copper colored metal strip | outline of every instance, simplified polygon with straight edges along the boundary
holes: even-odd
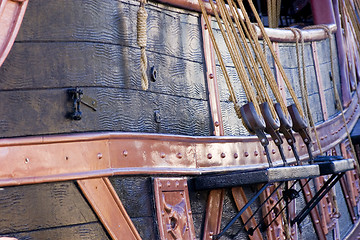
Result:
[[[205,55],[206,73],[207,83],[209,96],[210,108],[213,123],[214,135],[217,136],[223,136],[224,134],[223,124],[221,111],[220,106],[220,100],[218,91],[218,87],[216,69],[214,50],[212,44],[207,28],[212,26],[206,26],[206,23],[204,21],[204,16],[201,16],[201,21],[203,41],[204,57]],[[210,23],[211,21],[211,17],[209,17]]]
[[[215,172],[237,170],[248,170],[268,167],[266,157],[262,154],[262,147],[254,137],[197,137],[153,134],[131,133],[115,133],[93,133],[4,139],[0,139],[0,186],[37,183],[51,181],[101,176],[106,176],[126,174],[160,174],[164,172],[171,174],[200,174],[206,172]],[[346,130],[341,116],[340,115],[318,126],[318,131],[324,152],[332,148],[342,141],[346,136]],[[355,124],[360,112],[356,101],[352,101],[345,114],[350,131]],[[308,153],[297,135],[297,149],[304,160]],[[270,145],[270,152],[273,152],[272,159],[278,159],[278,164],[282,163],[281,156],[277,153],[275,145]],[[296,162],[290,151],[286,151],[285,155],[289,163]]]
[[[196,239],[192,216],[192,212],[190,206],[190,201],[188,191],[187,178],[154,178],[154,190],[156,209],[160,238],[161,240],[173,239],[192,240]]]
[[[340,184],[342,189],[342,191],[344,195],[346,203],[351,219],[353,223],[356,221],[355,212],[352,205],[350,198],[349,191],[347,187],[346,181],[344,177],[343,176],[340,180]]]
[[[94,178],[96,179],[77,180],[78,183],[86,198],[90,204],[104,226],[108,232],[112,239],[135,239],[140,240],[141,238],[131,220],[127,214],[126,211],[117,195],[110,182],[108,178]]]
[[[277,82],[279,87],[280,93],[282,97],[285,104],[286,106],[287,104],[286,89],[285,83],[280,73],[278,66],[275,64],[274,63],[275,67]],[[279,47],[278,43],[274,42],[273,41],[273,46],[276,54],[279,59],[280,59]]]
[[[323,85],[323,81],[322,79],[320,67],[318,55],[317,51],[316,42],[312,42],[311,44],[313,53],[313,58],[315,67],[315,71],[317,79],[317,81],[319,92],[320,99],[323,115],[325,122],[328,118],[328,115],[325,97]]]
[[[319,240],[326,240],[326,237],[323,229],[320,222],[320,215],[318,210],[316,207],[311,210],[310,214],[314,227],[316,233]],[[303,185],[302,190],[306,203],[307,203],[312,199],[312,195],[311,190],[309,184],[306,184],[307,179],[302,179],[300,180],[302,187]]]
[[[216,65],[214,51],[210,37],[209,32],[207,29],[212,26],[207,26],[204,20],[204,16],[202,14],[201,19],[202,32],[203,40],[203,45],[205,60],[207,70],[206,74],[209,97],[210,112],[212,117],[213,125],[214,132],[212,133],[216,136],[224,136],[224,131],[221,111],[220,104],[220,100],[218,91],[218,87],[216,69]],[[212,234],[218,234],[220,230],[222,215],[222,208],[224,199],[225,189],[220,189],[218,190],[211,190],[208,195],[207,204],[204,227],[203,232],[203,240],[211,239]],[[212,157],[212,153],[209,153],[211,158],[207,157],[209,161]],[[209,15],[210,23],[212,18]]]
[[[204,233],[203,240],[212,240],[212,236],[220,232],[221,221],[224,198],[225,193],[224,189],[217,189],[219,190],[214,190],[210,191],[208,198],[206,209],[206,212],[204,228]]]
[[[2,65],[10,51],[12,47],[21,25],[28,3],[28,0],[24,1],[20,1],[2,0],[0,3],[0,66]]]
[[[242,209],[247,202],[247,199],[242,187],[235,187],[237,188],[232,188],[232,194],[236,205],[238,210]],[[257,228],[253,234],[248,236],[251,240],[262,240],[263,238],[259,228]],[[246,222],[253,214],[250,208],[247,208],[247,209],[241,216],[243,222]],[[253,217],[245,227],[245,229],[253,228],[257,225],[256,221]]]

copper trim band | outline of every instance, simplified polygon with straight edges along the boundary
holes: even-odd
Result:
[[[89,133],[65,135],[0,139],[0,186],[62,180],[126,174],[160,174],[164,172],[168,174],[200,174],[204,172],[214,172],[218,171],[262,168],[266,168],[267,162],[265,155],[261,154],[263,150],[256,137],[201,137],[114,132],[110,133]],[[317,126],[323,151],[327,151],[342,141],[346,136],[346,130],[341,115],[339,115]],[[351,131],[360,114],[358,103],[355,99],[345,112],[348,127]],[[275,145],[270,144],[270,149],[275,166],[283,163]],[[297,148],[302,159],[307,159],[307,151],[300,137],[296,135],[297,141]],[[289,162],[295,162],[291,151],[285,151],[285,155]],[[315,147],[314,155],[319,154],[319,150]]]
[[[10,51],[12,47],[21,25],[28,3],[28,0],[20,0],[14,1],[6,0],[2,0],[0,3],[0,66],[2,65]]]

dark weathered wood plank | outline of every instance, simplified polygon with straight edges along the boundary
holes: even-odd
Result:
[[[87,41],[117,44],[128,46],[137,47],[136,34],[136,16],[139,5],[137,1],[117,1],[109,0],[101,1],[97,0],[81,1],[71,1],[67,0],[55,1],[38,0],[30,3],[22,27],[16,41]],[[145,6],[149,14],[147,31],[148,33],[148,44],[147,49],[152,51],[184,58],[195,61],[202,62],[203,56],[201,48],[201,37],[198,14],[185,11],[177,11],[173,8],[151,2]]]
[[[59,88],[75,86],[95,86],[121,88],[127,88],[141,90],[140,75],[140,49],[107,44],[83,43],[16,43],[8,58],[0,69],[0,90],[29,89],[38,89]],[[207,99],[204,75],[203,65],[186,60],[155,53],[148,53],[149,71],[148,77],[150,77],[150,67],[153,66],[157,69],[157,78],[156,82],[150,82],[150,87],[148,91],[193,98],[198,99]]]
[[[82,118],[80,121],[75,121],[65,118],[67,114],[72,111],[72,102],[68,100],[67,89],[36,90],[22,91],[6,91],[0,92],[0,99],[4,99],[0,104],[0,135],[4,137],[61,133],[92,131],[116,131],[165,133],[191,135],[209,135],[210,129],[208,106],[206,101],[152,93],[150,92],[141,92],[127,89],[105,88],[83,88],[85,94],[98,100],[98,111],[95,111],[81,104]],[[161,119],[159,123],[155,122],[154,111],[158,111]]]
[[[103,240],[108,240],[110,239],[107,235],[100,223],[88,223],[86,224],[54,228],[46,229],[41,229],[33,231],[17,233],[4,235],[0,235],[1,236],[9,236],[14,237],[18,239],[24,240],[39,239],[48,239],[67,240],[71,239],[72,240],[86,240],[90,239]]]
[[[2,188],[0,192],[0,234],[8,234],[27,231],[34,231],[40,229],[56,228],[65,226],[82,224],[97,221],[96,217],[87,203],[83,198],[76,187],[72,182],[64,182],[60,183],[42,184]]]

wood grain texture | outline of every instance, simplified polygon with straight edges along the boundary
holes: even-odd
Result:
[[[67,228],[71,229],[72,226],[98,222],[96,217],[87,203],[83,198],[76,187],[73,182],[63,182],[61,183],[42,184],[2,188],[0,192],[0,234],[5,235],[20,232],[33,232],[40,229],[61,228]]]
[[[24,24],[16,41],[85,41],[118,44],[126,46],[137,47],[136,36],[136,16],[139,5],[137,1],[131,0],[116,1],[110,0],[101,1],[97,0],[83,1],[72,1],[68,0],[54,1],[39,0],[29,5],[28,11],[25,17]],[[149,14],[147,30],[148,34],[147,49],[153,51],[169,55],[181,57],[195,61],[202,62],[203,57],[201,45],[201,38],[198,14],[183,10],[182,12],[160,4],[150,2],[145,6]]]
[[[106,131],[151,132],[191,135],[209,135],[210,131],[208,107],[206,101],[163,95],[147,92],[141,92],[127,89],[105,88],[83,88],[85,94],[98,100],[98,111],[94,111],[87,107],[82,105],[81,108],[83,118],[79,121],[74,121],[66,118],[67,114],[72,111],[72,103],[68,100],[67,89],[34,90],[13,92],[11,91],[0,92],[0,98],[7,101],[0,101],[0,113],[2,116],[0,123],[0,134],[2,137],[58,133],[92,131]],[[154,114],[155,109],[160,112],[161,122],[156,124]],[[12,109],[11,115],[9,109]]]
[[[125,208],[128,214],[143,240],[147,239],[149,240],[157,238],[157,230],[158,228],[155,222],[156,217],[154,207],[152,187],[151,178],[147,177],[111,177],[110,180],[119,197]]]
[[[88,223],[79,225],[62,227],[47,229],[41,229],[33,231],[24,232],[12,234],[0,235],[0,236],[14,237],[20,240],[46,239],[69,240],[69,239],[74,240],[86,240],[90,239],[103,240],[110,240],[110,237],[108,237],[101,224],[97,223]]]
[[[139,67],[140,50],[136,48],[123,47],[118,45],[76,42],[67,42],[65,43],[16,43],[9,57],[0,70],[0,90],[36,89],[42,89],[77,86],[95,86],[121,88],[125,88],[141,90]],[[154,65],[157,70],[157,78],[156,82],[150,82],[150,87],[149,91],[153,92],[199,99],[207,99],[205,84],[203,65],[201,64],[179,58],[168,56],[161,54],[153,53],[148,55],[149,68],[148,72],[150,78],[150,67]]]

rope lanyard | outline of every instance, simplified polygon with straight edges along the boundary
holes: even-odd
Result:
[[[141,52],[140,64],[141,74],[141,85],[143,90],[147,90],[149,85],[148,81],[147,72],[147,58],[146,54],[147,34],[147,19],[148,15],[145,8],[145,0],[140,0],[140,6],[137,13],[137,43],[140,48]]]
[[[218,46],[213,33],[210,22],[208,18],[208,15],[205,8],[204,4],[202,0],[198,0],[205,22],[208,27],[209,34],[216,54],[221,68],[224,75],[225,81],[227,85],[230,95],[230,99],[234,104],[234,108],[238,118],[241,118],[240,107],[238,104],[234,90],[227,71]]]
[[[263,38],[268,46],[269,49],[278,68],[284,81],[293,100],[295,105],[299,112],[301,116],[305,116],[304,115],[301,105],[291,84],[288,78],[287,77],[278,57],[277,56],[269,38],[266,32],[263,24],[260,18],[252,1],[253,0],[248,0],[249,5],[254,14],[256,20],[262,34]],[[246,12],[245,8],[242,2],[242,0],[237,0],[238,3],[243,13]]]

